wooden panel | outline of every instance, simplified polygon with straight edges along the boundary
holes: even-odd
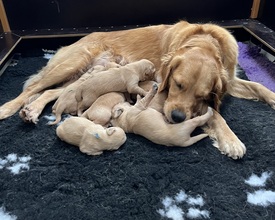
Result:
[[[2,0],[0,0],[0,18],[1,24],[3,28],[3,31],[6,32],[10,32],[10,28],[9,23],[7,18],[6,13]]]
[[[253,3],[251,11],[251,16],[250,17],[254,19],[258,17],[258,14],[261,0],[254,0]]]

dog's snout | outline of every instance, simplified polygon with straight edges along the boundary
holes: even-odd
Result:
[[[171,117],[174,122],[177,123],[183,122],[185,120],[186,116],[182,111],[175,109],[177,110],[173,110],[171,113]]]

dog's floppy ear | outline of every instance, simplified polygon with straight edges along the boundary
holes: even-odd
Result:
[[[169,77],[172,72],[171,69],[170,63],[173,57],[174,53],[175,52],[171,52],[169,53],[164,55],[161,60],[162,62],[161,67],[159,71],[159,74],[161,78],[161,82],[158,91],[159,92],[164,91],[167,86]]]
[[[225,83],[226,81],[223,76],[225,75],[223,74],[221,74],[221,77],[218,77],[214,85],[212,92],[213,96],[214,96],[213,99],[214,102],[212,107],[217,111],[219,111],[220,106],[221,104],[221,100],[223,97],[225,93],[226,87]]]
[[[124,109],[122,108],[118,108],[114,109],[112,117],[115,119],[117,118],[123,113]]]

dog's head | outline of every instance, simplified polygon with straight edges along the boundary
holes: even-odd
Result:
[[[211,53],[203,48],[197,47],[189,47],[187,46],[168,54],[163,57],[160,73],[162,80],[159,90],[159,92],[167,89],[168,95],[164,105],[164,113],[170,123],[178,123],[183,121],[205,113],[209,105],[218,111],[221,103],[221,99],[225,91],[226,73],[222,66],[220,58]]]

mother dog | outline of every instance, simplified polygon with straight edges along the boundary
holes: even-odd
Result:
[[[83,71],[93,62],[94,58],[104,50],[111,49],[116,53],[124,57],[130,62],[142,59],[148,59],[154,63],[157,71],[155,78],[161,83],[160,91],[167,90],[168,96],[164,104],[164,114],[171,123],[178,123],[206,112],[209,104],[215,109],[214,114],[205,130],[214,141],[213,145],[223,153],[235,159],[243,157],[246,151],[245,146],[232,131],[218,112],[222,97],[226,93],[236,97],[263,101],[275,108],[275,94],[260,84],[240,79],[235,75],[238,55],[238,48],[235,38],[225,29],[213,24],[191,24],[183,20],[173,25],[161,25],[111,32],[96,32],[84,37],[72,45],[61,48],[42,70],[27,81],[21,94],[16,98],[0,107],[0,119],[7,118],[19,110],[30,96],[46,90],[50,87],[68,81]]]

